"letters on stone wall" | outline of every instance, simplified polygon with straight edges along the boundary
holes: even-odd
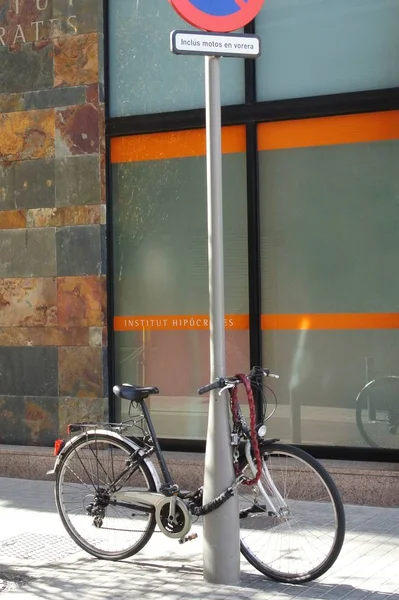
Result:
[[[27,2],[23,0],[9,0],[9,7],[8,11],[0,11],[0,46],[14,46],[22,43],[31,42],[38,42],[41,40],[51,39],[67,35],[74,35],[78,33],[78,25],[77,16],[69,14],[56,17],[52,16],[51,4],[51,0],[31,0]],[[73,8],[75,0],[66,0],[66,5],[69,9]]]

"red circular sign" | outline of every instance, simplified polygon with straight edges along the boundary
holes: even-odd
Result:
[[[230,32],[241,28],[253,20],[260,11],[264,3],[264,0],[169,0],[176,12],[187,22],[193,26],[207,31],[216,32]]]

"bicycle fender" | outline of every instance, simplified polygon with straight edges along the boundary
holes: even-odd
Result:
[[[62,449],[56,458],[53,469],[46,472],[46,476],[52,475],[56,475],[60,465],[61,460],[72,444],[81,439],[87,437],[102,434],[124,443],[130,446],[133,452],[139,451],[139,455],[142,450],[137,444],[128,438],[124,437],[117,433],[104,429],[97,429],[93,430],[90,430],[83,432],[67,442]],[[149,469],[155,483],[157,492],[160,490],[161,484],[159,476],[152,461],[148,459],[143,459]]]

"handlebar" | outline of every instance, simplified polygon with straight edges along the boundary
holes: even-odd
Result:
[[[221,389],[225,387],[232,387],[238,385],[242,381],[236,377],[227,377],[225,378],[218,378],[213,382],[206,385],[198,389],[197,394],[202,395],[210,391],[217,389]],[[254,367],[248,375],[249,379],[253,378],[257,375],[279,379],[279,375],[271,373],[269,369],[265,369],[258,367]]]
[[[214,389],[218,389],[222,388],[225,381],[224,379],[218,379],[214,382],[209,384],[198,389],[197,392],[200,396]]]

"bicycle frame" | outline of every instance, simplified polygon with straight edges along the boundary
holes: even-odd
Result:
[[[279,505],[278,510],[274,505],[263,485],[259,479],[257,486],[263,497],[269,510],[277,516],[285,512],[289,509],[274,483],[266,464],[264,464],[263,469],[266,479],[271,490]],[[171,476],[158,441],[157,435],[154,428],[148,408],[143,400],[142,405],[143,413],[147,423],[154,445],[154,450],[159,462],[165,481],[166,485],[173,485],[173,480]],[[257,470],[251,455],[251,444],[249,440],[245,443],[245,455],[248,463],[253,474],[256,475]],[[148,500],[153,506],[158,506],[158,501],[154,498],[149,497]],[[140,492],[133,497],[139,502]],[[124,501],[117,495],[120,500]],[[156,504],[152,504],[154,501]]]
[[[182,494],[179,488],[174,482],[165,459],[145,400],[140,400],[139,403],[151,437],[151,443],[144,443],[136,437],[129,438],[109,429],[90,429],[77,436],[77,438],[93,435],[108,435],[119,441],[129,444],[133,453],[148,466],[156,484],[156,492],[138,490],[120,491],[111,491],[110,498],[110,503],[126,506],[134,510],[150,513],[154,509],[157,522],[161,529],[165,533],[164,529],[161,525],[161,510],[169,504],[169,519],[174,520],[177,508],[184,514],[185,526],[177,535],[168,533],[169,537],[177,537],[182,538],[189,532],[192,523],[191,516],[184,501],[188,493]],[[279,507],[275,506],[261,481],[257,482],[257,487],[263,498],[270,514],[278,516],[287,512],[288,508],[273,481],[268,468],[264,463],[263,470],[268,485],[274,497],[277,501]],[[53,470],[48,471],[47,475],[56,473],[63,455],[67,452],[72,443],[76,441],[76,437],[67,442],[58,455]],[[245,443],[245,457],[254,476],[257,470],[251,455],[251,444],[249,440]],[[152,462],[148,457],[153,451],[156,455],[163,477],[162,483]],[[118,479],[122,479],[129,471],[131,467],[127,466]],[[118,481],[114,481],[109,485],[109,489],[117,488]]]
[[[159,443],[158,437],[155,430],[151,417],[149,410],[144,400],[140,401],[141,408],[143,412],[144,418],[147,424],[150,435],[152,440],[154,451],[158,460],[162,474],[164,479],[164,483],[168,486],[173,486],[174,482],[169,470]]]

